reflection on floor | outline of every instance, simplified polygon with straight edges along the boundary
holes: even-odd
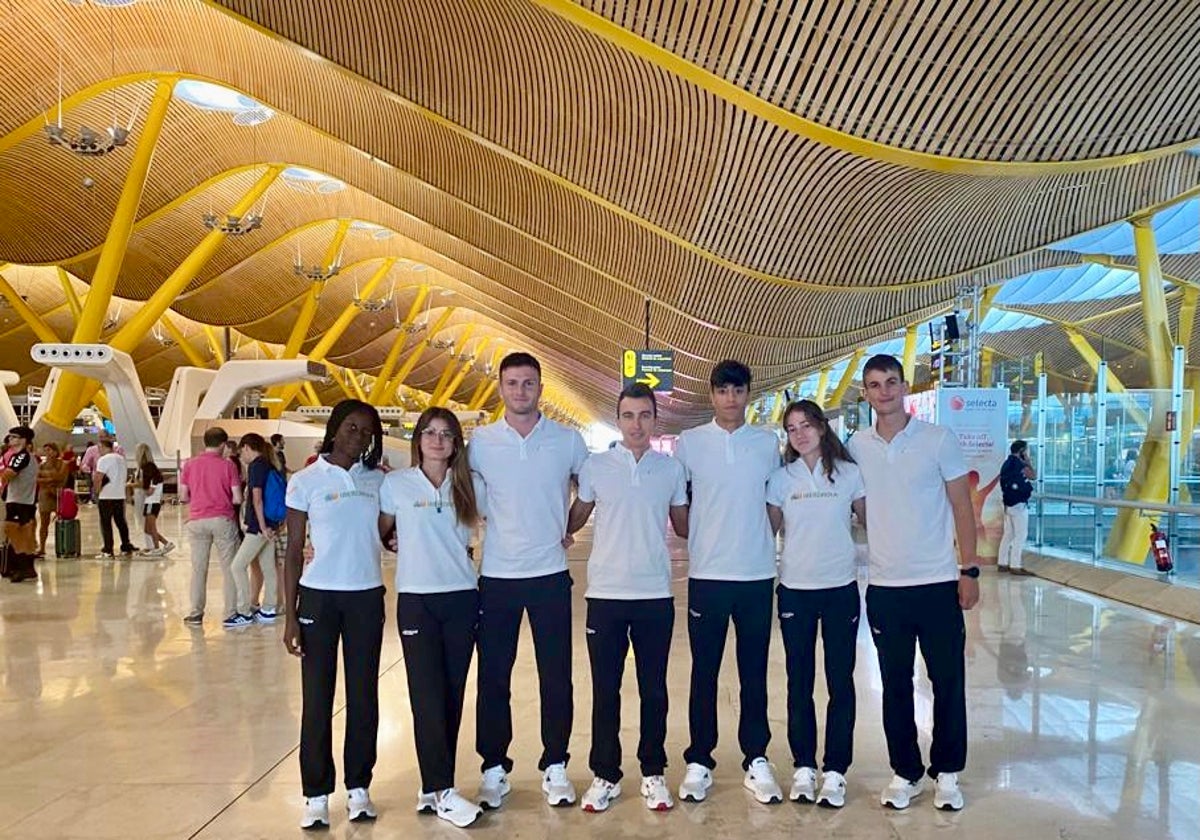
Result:
[[[714,794],[708,802],[657,815],[643,809],[635,785],[606,815],[548,809],[538,790],[537,689],[531,644],[523,640],[514,684],[516,789],[503,810],[485,816],[478,830],[498,836],[686,837],[702,832],[735,837],[834,836],[844,838],[967,836],[974,838],[1200,838],[1200,628],[1035,580],[986,575],[982,607],[969,615],[970,757],[963,783],[968,805],[959,815],[936,812],[928,796],[904,813],[883,811],[876,800],[889,776],[879,717],[879,675],[871,643],[864,631],[858,664],[859,718],[847,807],[839,812],[785,804],[771,807],[755,804],[743,790],[736,746],[737,676],[730,660],[723,675],[722,732]],[[190,567],[176,507],[163,516],[164,531],[182,546],[169,561],[45,561],[40,584],[0,585],[0,733],[0,838],[165,837],[247,838],[296,836],[300,801],[296,749],[300,703],[298,666],[282,649],[280,626],[225,632],[219,627],[220,580],[214,566],[210,574],[210,612],[202,630],[182,626]],[[333,799],[333,837],[451,836],[459,830],[412,811],[418,785],[400,646],[391,623],[383,649],[381,753],[372,792],[382,815],[373,827],[346,824],[342,791]],[[590,694],[582,626],[584,562],[571,562],[576,581],[575,658],[576,713],[570,773],[581,792],[588,782]],[[668,779],[677,786],[685,747],[688,660],[685,624],[678,621],[674,645]],[[772,756],[782,783],[791,775],[785,737],[782,645],[772,641]],[[629,677],[624,715],[625,772],[636,781],[636,701]],[[477,780],[473,719],[469,710],[459,756],[461,786],[472,794]],[[919,711],[926,744],[930,722],[928,683],[918,677]],[[97,550],[94,511],[84,512],[85,549]],[[676,565],[678,603],[685,597],[686,564]],[[586,558],[583,543],[571,555]]]

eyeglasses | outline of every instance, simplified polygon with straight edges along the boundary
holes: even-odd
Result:
[[[437,429],[431,427],[427,427],[421,431],[421,435],[429,439],[436,437],[442,440],[452,440],[455,436],[453,431]]]

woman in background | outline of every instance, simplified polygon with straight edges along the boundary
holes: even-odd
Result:
[[[144,532],[151,544],[148,554],[165,555],[174,549],[175,545],[161,535],[157,527],[157,520],[160,515],[163,501],[164,483],[163,475],[153,459],[148,445],[140,442],[134,452],[137,465],[137,480],[145,495],[143,506]]]

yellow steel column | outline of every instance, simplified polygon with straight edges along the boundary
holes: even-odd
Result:
[[[468,410],[476,411],[481,410],[497,389],[499,380],[493,379],[486,382],[486,386],[478,396],[474,397],[468,405]]]
[[[442,329],[454,311],[455,307],[448,307],[443,312],[436,323],[428,331],[426,341],[420,342],[412,350],[399,369],[385,387],[381,395],[381,400],[392,399],[398,387],[411,372],[436,334]]]
[[[844,372],[829,401],[829,405],[834,408],[840,407],[845,395],[855,379],[859,364],[865,354],[865,349],[859,348],[852,355]]]
[[[208,344],[218,367],[224,364],[226,360],[223,348],[220,341],[217,336],[214,329],[211,325],[203,324],[202,328]]]
[[[347,399],[355,399],[357,398],[351,390],[335,367],[328,365],[327,369],[329,376],[339,387]]]
[[[404,320],[397,328],[398,332],[381,369],[369,393],[369,403],[377,406],[392,375],[409,335],[407,330],[415,321],[420,312],[421,307],[430,290],[427,284],[421,286]]]
[[[818,380],[815,397],[815,402],[824,409],[828,389],[829,379],[831,372],[831,367],[826,367],[821,369]]]
[[[173,322],[168,313],[164,315],[161,320],[167,332],[180,348],[190,363],[196,367],[207,367],[205,361],[187,339],[180,329]]]
[[[496,422],[502,419],[505,413],[505,403],[501,400],[489,417],[489,422]]]
[[[487,337],[476,347],[472,358],[464,361],[456,374],[439,394],[435,394],[430,402],[434,405],[445,406],[472,367],[475,357],[482,353],[491,342],[491,338]]]
[[[915,373],[916,354],[917,348],[918,325],[913,324],[906,327],[902,360],[902,366],[905,381],[912,384]]]
[[[988,388],[992,387],[994,382],[993,370],[994,362],[994,351],[992,347],[983,346],[980,351],[980,375],[979,382],[981,387]]]
[[[60,266],[56,266],[57,272],[64,295],[68,306],[74,318],[76,323],[78,323],[82,313],[82,307],[79,298],[74,289],[67,271]]]
[[[73,335],[74,343],[96,342],[100,337],[108,306],[122,266],[157,142],[169,107],[176,78],[172,76],[159,81],[139,138],[109,229],[93,274],[88,295]],[[61,379],[54,397],[64,390]]]
[[[316,314],[320,294],[326,281],[315,281],[311,286],[292,331],[281,355],[283,359],[296,358]],[[350,219],[339,220],[337,229],[323,257],[322,267],[328,267],[336,261],[350,226]]]
[[[0,292],[9,302],[14,311],[35,334],[41,342],[50,343],[58,343],[61,339],[28,304],[20,294],[13,288],[5,277],[0,272]]]
[[[1141,217],[1132,220],[1148,360],[1152,386],[1156,391],[1153,400],[1150,420],[1146,422],[1146,436],[1138,451],[1137,461],[1125,492],[1125,499],[1159,503],[1167,501],[1170,466],[1170,436],[1166,431],[1165,416],[1169,408],[1172,383],[1172,342],[1162,273],[1151,217]],[[1119,509],[1104,549],[1106,555],[1131,563],[1142,563],[1148,550],[1146,523],[1137,509]]]
[[[470,323],[465,328],[463,332],[456,341],[454,346],[449,354],[449,358],[431,394],[431,405],[438,405],[437,399],[454,373],[457,358],[453,350],[457,349],[464,353],[466,345],[475,329],[476,324]]]
[[[1197,303],[1200,298],[1200,288],[1189,285],[1182,288],[1182,301],[1178,321],[1176,339],[1175,343],[1188,350],[1193,336]]]
[[[357,399],[361,401],[366,402],[367,395],[359,382],[355,371],[348,368],[343,367],[343,373]]]

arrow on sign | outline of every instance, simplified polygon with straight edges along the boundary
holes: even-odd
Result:
[[[653,390],[659,385],[661,381],[659,377],[652,372],[647,371],[642,378],[637,379],[636,382],[647,385],[649,387]]]

